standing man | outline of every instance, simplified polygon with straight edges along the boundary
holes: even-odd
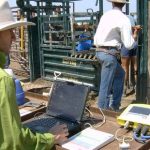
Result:
[[[119,59],[120,51],[122,44],[129,50],[133,48],[138,35],[138,30],[134,30],[133,35],[132,32],[131,25],[130,21],[127,16],[123,14],[122,9],[126,3],[130,3],[125,0],[106,0],[113,3],[112,4],[113,9],[107,12],[101,17],[96,33],[94,37],[94,43],[96,47],[96,55],[101,64],[101,80],[99,94],[98,103],[98,107],[104,109],[110,109],[116,111],[120,110],[119,109],[123,90],[124,79],[125,73],[118,60]],[[111,91],[113,92],[112,101],[112,103],[110,103],[110,99]]]
[[[5,56],[9,54],[12,42],[16,39],[13,29],[22,25],[34,25],[34,24],[30,22],[20,21],[15,21],[8,3],[6,0],[0,0],[0,137],[0,150],[48,150],[52,148],[54,144],[60,144],[66,140],[66,136],[68,136],[68,130],[65,125],[57,125],[51,129],[50,133],[41,134],[39,133],[33,133],[27,128],[23,128],[21,123],[19,111],[16,102],[15,89],[15,85],[11,76],[10,76],[5,72],[3,68],[5,63]]]

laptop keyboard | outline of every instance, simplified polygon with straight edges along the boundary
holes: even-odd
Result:
[[[32,132],[36,132],[45,133],[49,131],[49,129],[55,125],[59,122],[61,124],[67,124],[68,130],[72,130],[70,129],[72,128],[76,125],[74,123],[63,121],[65,120],[61,121],[63,120],[58,120],[57,118],[43,117],[40,117],[36,118],[33,120],[24,124],[24,126],[30,128]]]

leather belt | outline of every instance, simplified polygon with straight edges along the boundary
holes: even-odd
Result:
[[[120,52],[116,47],[106,46],[100,46],[102,47],[97,47],[96,50],[98,52],[103,52],[114,56],[118,59],[120,59]],[[111,49],[114,49],[114,51],[111,51]]]
[[[113,56],[116,57],[116,58],[120,65],[121,63],[121,59],[120,50],[119,52],[118,48],[109,46],[100,46],[102,47],[97,47],[96,50],[98,52],[103,52]],[[112,51],[110,50],[115,49]]]
[[[108,49],[106,50],[114,49],[118,50],[118,48],[114,46],[100,46],[96,48],[103,49]]]

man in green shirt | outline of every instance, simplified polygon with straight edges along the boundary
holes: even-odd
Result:
[[[9,54],[12,42],[16,39],[13,29],[19,26],[24,25],[34,25],[34,24],[30,22],[20,21],[15,21],[12,15],[8,2],[5,0],[0,0],[0,150],[48,150],[52,148],[54,144],[60,144],[66,140],[68,135],[68,130],[66,126],[67,125],[57,125],[51,129],[50,128],[50,133],[41,134],[39,133],[33,133],[27,128],[22,127],[20,116],[17,104],[16,105],[15,86],[12,77],[7,74],[4,70],[3,68],[5,63],[5,56]]]

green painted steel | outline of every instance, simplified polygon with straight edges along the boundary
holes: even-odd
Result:
[[[70,4],[74,4],[75,0],[53,0],[49,1],[45,0],[24,0],[24,5],[21,5],[22,9],[27,12],[28,20],[36,22],[37,26],[31,28],[29,34],[30,48],[30,58],[31,80],[35,80],[38,76],[48,80],[53,80],[54,72],[61,72],[61,75],[57,78],[60,80],[64,80],[76,82],[83,84],[90,85],[93,89],[98,90],[99,84],[99,80],[100,66],[95,57],[95,48],[93,47],[89,50],[85,52],[85,51],[81,53],[76,51],[76,46],[81,40],[79,38],[80,34],[86,33],[91,39],[81,39],[84,40],[91,40],[95,32],[96,27],[99,21],[99,19],[103,12],[103,0],[97,0],[96,3],[99,7],[100,10],[97,12],[95,12],[91,9],[87,9],[86,12],[78,13],[70,11]],[[55,12],[58,7],[61,13]],[[34,1],[35,5],[32,5],[31,1]],[[32,16],[33,11],[35,14],[35,16]]]
[[[31,81],[39,77],[42,77],[49,80],[53,80],[54,71],[58,71],[62,72],[61,79],[66,80],[72,80],[89,84],[91,84],[98,88],[100,68],[99,64],[94,64],[96,60],[90,59],[94,57],[94,52],[89,53],[88,56],[84,55],[80,55],[75,52],[76,42],[76,33],[78,34],[81,32],[75,32],[72,27],[70,17],[69,4],[72,3],[73,5],[73,13],[75,9],[74,4],[75,0],[50,0],[52,1],[44,0],[17,0],[17,3],[20,8],[27,12],[27,19],[33,21],[38,25],[35,27],[31,27],[29,31],[30,66],[31,74]],[[138,54],[138,72],[137,87],[136,98],[139,102],[146,103],[147,91],[147,85],[148,63],[148,10],[149,12],[148,4],[149,0],[137,0],[137,8],[138,24],[142,25],[143,27],[139,37]],[[96,1],[95,5],[99,6],[99,10],[96,14],[93,10],[85,14],[81,13],[77,14],[75,11],[73,18],[82,17],[86,15],[91,16],[90,20],[88,19],[84,19],[85,23],[92,20],[91,24],[97,24],[101,15],[103,14],[103,0],[94,0]],[[53,11],[56,7],[55,2],[61,3],[62,14],[55,20],[53,15]],[[51,24],[62,24],[63,29],[56,30],[52,30]],[[53,38],[55,39],[55,36],[60,39],[59,41],[52,40],[52,42],[49,42],[49,35],[54,34]],[[129,6],[127,4],[126,9],[127,15],[129,12]],[[83,23],[82,18],[75,22]],[[32,5],[31,1],[35,1],[35,6],[30,6]],[[32,17],[32,12],[36,13],[36,17]],[[63,40],[61,41],[61,36],[64,36]],[[46,3],[46,5],[42,5],[42,3]],[[96,15],[96,20],[93,19]],[[60,17],[61,19],[57,19]]]
[[[72,56],[67,54],[65,51],[57,50],[50,51],[49,49],[44,48],[43,51],[44,55],[43,53],[43,78],[47,79],[52,80],[54,76],[54,72],[57,71],[57,72],[61,72],[61,76],[57,78],[60,79],[61,81],[61,79],[69,81],[78,82],[83,84],[87,84],[93,87],[97,86],[96,85],[97,76],[96,75],[97,68],[93,66],[96,66],[96,64],[92,65],[92,59],[88,59],[82,58],[86,56],[84,55],[81,58],[81,55],[76,55]],[[87,55],[87,57],[93,58],[95,56],[93,55]]]
[[[138,24],[142,25],[142,30],[140,35],[139,36],[138,56],[138,74],[137,85],[137,89],[136,98],[139,102],[146,103],[147,93],[147,83],[148,65],[148,34],[147,36],[148,30],[148,0],[137,0],[137,4],[138,20]]]

